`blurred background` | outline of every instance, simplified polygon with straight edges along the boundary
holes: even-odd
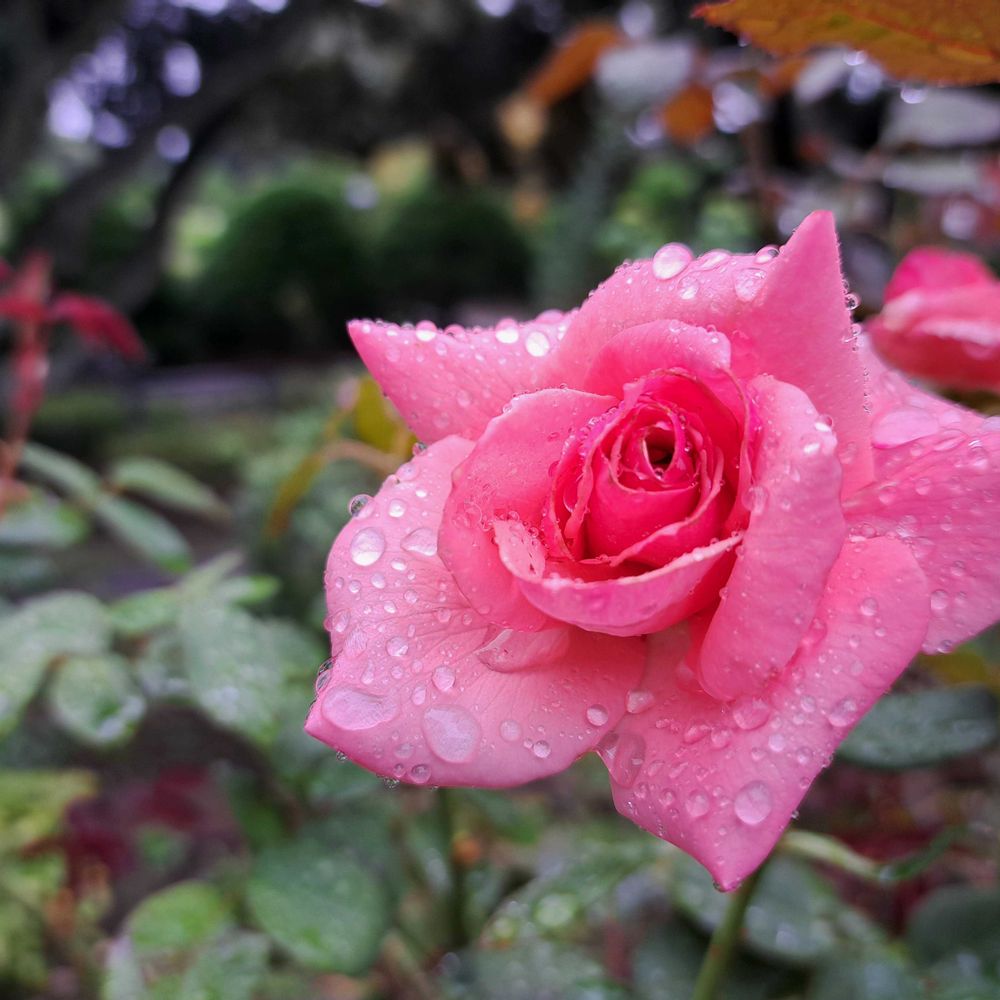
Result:
[[[777,59],[692,16],[690,3],[529,0],[6,0],[0,6],[0,245],[12,303],[52,301],[51,340],[34,353],[0,337],[0,392],[11,442],[18,412],[32,418],[0,524],[0,996],[7,998],[522,998],[686,997],[721,901],[698,867],[612,814],[600,765],[584,760],[567,775],[514,794],[390,789],[300,734],[315,672],[324,657],[322,563],[340,526],[416,444],[357,363],[343,327],[353,316],[474,325],[575,305],[623,259],[650,255],[667,240],[745,252],[783,241],[813,208],[834,210],[857,318],[878,310],[891,269],[911,246],[940,242],[1000,260],[1000,88],[940,88],[890,77],[864,52],[838,48]],[[862,728],[807,800],[802,824],[862,851],[845,869],[808,843],[772,867],[727,998],[998,998],[997,889],[997,642],[989,636],[951,655],[917,663],[883,720]],[[88,313],[29,286],[29,271],[53,288],[88,296]],[[8,334],[25,317],[7,304]]]

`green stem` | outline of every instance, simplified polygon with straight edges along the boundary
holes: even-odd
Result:
[[[446,788],[439,788],[436,793],[440,820],[444,831],[451,882],[451,891],[449,899],[449,915],[450,947],[459,948],[468,943],[469,938],[466,922],[465,905],[466,887],[465,868],[455,854],[455,846],[457,837],[456,804],[453,790]]]
[[[722,920],[713,932],[695,984],[692,1000],[715,1000],[720,996],[719,990],[727,974],[730,962],[739,940],[746,912],[757,883],[767,861],[743,882],[740,887],[731,894]]]

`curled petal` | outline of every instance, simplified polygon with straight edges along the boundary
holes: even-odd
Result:
[[[727,700],[752,692],[789,661],[806,630],[825,588],[827,575],[838,556],[846,531],[840,500],[841,472],[833,433],[801,390],[762,375],[751,383],[756,410],[763,426],[754,468],[754,496],[739,558],[705,637],[699,668],[701,684],[713,696]]]
[[[684,626],[651,639],[640,714],[627,714],[600,748],[610,772],[617,810],[647,830],[683,848],[706,866],[724,889],[735,888],[771,851],[815,777],[852,727],[902,671],[919,648],[927,623],[926,581],[907,547],[888,538],[846,544],[834,568],[808,638],[789,667],[756,695],[728,703],[710,697],[697,687]]]

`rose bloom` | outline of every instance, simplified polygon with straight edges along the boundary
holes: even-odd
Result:
[[[951,387],[970,390],[985,389],[1000,393],[1000,283],[976,256],[932,247],[916,248],[904,257],[886,288],[883,311],[867,324],[875,347],[885,360],[907,373]]]
[[[628,819],[696,856],[725,889],[737,885],[770,851],[815,777],[851,728],[920,650],[946,650],[995,620],[1000,582],[1000,538],[994,530],[1000,493],[1000,434],[979,415],[925,394],[882,367],[851,329],[832,218],[819,212],[807,218],[784,247],[744,256],[714,250],[695,260],[684,246],[669,244],[649,260],[623,264],[577,311],[479,331],[355,321],[350,334],[374,376],[427,447],[399,469],[341,533],[330,552],[326,580],[333,654],[306,725],[310,733],[381,775],[416,784],[507,787],[551,775],[593,749],[609,768],[615,805]]]

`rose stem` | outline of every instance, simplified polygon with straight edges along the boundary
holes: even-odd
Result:
[[[436,790],[437,809],[440,823],[444,834],[451,882],[449,902],[449,932],[451,948],[459,948],[468,943],[465,907],[466,883],[464,866],[456,854],[457,829],[456,804],[453,791],[443,787]]]
[[[763,864],[745,880],[730,896],[726,910],[721,921],[712,934],[697,978],[691,1000],[715,1000],[719,996],[718,991],[724,979],[740,936],[745,915],[755,888],[765,865]]]

